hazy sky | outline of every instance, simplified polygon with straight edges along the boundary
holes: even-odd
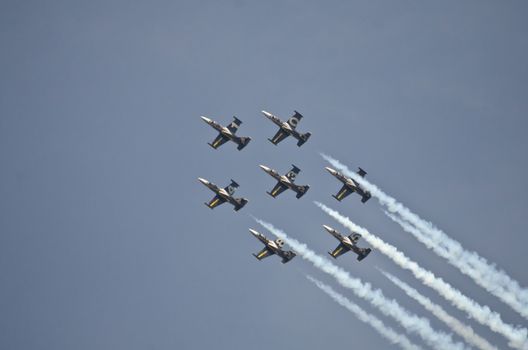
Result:
[[[320,225],[326,224],[348,233],[313,204],[316,199],[348,216],[478,301],[501,313],[506,322],[528,326],[527,321],[428,250],[385,217],[375,198],[363,205],[355,195],[339,203],[331,197],[341,185],[323,169],[328,165],[317,153],[323,151],[353,168],[360,166],[368,172],[367,178],[472,250],[496,263],[524,286],[528,286],[526,247],[528,156],[528,64],[528,5],[522,2],[461,1],[254,1],[1,1],[0,16],[0,349],[286,349],[319,349],[332,347],[390,348],[387,342],[305,279],[305,273],[321,279],[402,333],[403,329],[299,258],[283,266],[275,256],[259,262],[251,254],[263,248],[247,231],[252,227],[271,237],[249,214],[270,222],[324,255],[338,244]],[[504,339],[466,317],[375,250],[361,264],[349,253],[335,262],[419,315],[430,317],[433,328],[446,331],[446,327],[382,276],[376,266],[391,272],[442,306],[500,348],[507,347]],[[305,115],[298,130],[313,132],[309,141],[299,149],[290,137],[276,147],[267,141],[278,129],[259,113],[263,108],[287,119],[295,109]],[[217,134],[199,118],[202,114],[227,125],[234,114],[244,122],[237,133],[253,139],[241,153],[229,142],[216,151],[207,145]],[[302,169],[296,182],[311,185],[309,192],[298,201],[290,190],[273,199],[266,194],[276,182],[259,168],[261,163],[285,173],[293,163]],[[250,201],[239,213],[226,204],[211,211],[202,204],[214,195],[196,180],[200,176],[224,187],[232,178],[241,185],[236,194]],[[424,347],[419,337],[409,338]]]

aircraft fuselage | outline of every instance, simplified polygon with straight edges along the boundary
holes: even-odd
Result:
[[[281,175],[275,170],[263,165],[259,165],[264,171],[275,179],[282,184],[292,190],[296,192],[298,192],[298,190],[299,186],[292,181],[289,177],[285,175]]]
[[[201,183],[203,184],[216,194],[225,200],[234,205],[238,204],[235,200],[233,196],[227,192],[224,188],[220,188],[216,185],[202,178],[198,178]]]
[[[336,178],[351,190],[355,191],[357,193],[361,196],[363,196],[367,195],[367,191],[364,190],[354,179],[350,178],[335,170],[327,167],[326,169]]]

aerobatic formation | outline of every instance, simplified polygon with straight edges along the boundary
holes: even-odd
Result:
[[[294,192],[297,199],[303,197],[309,189],[310,185],[299,185],[295,181],[302,169],[292,164],[292,168],[283,176],[276,170],[264,165],[258,165],[261,169],[277,181],[274,187],[266,193],[275,198],[288,189]],[[278,131],[270,140],[275,146],[290,135],[297,139],[297,146],[302,146],[311,136],[311,132],[299,133],[296,128],[303,116],[297,111],[285,122],[276,116],[263,110],[264,116],[280,127]],[[208,145],[216,149],[228,141],[232,141],[238,145],[236,149],[241,150],[250,142],[251,137],[243,137],[235,135],[242,121],[234,115],[232,123],[225,127],[210,118],[202,116],[202,120],[219,132],[217,138]],[[233,204],[235,212],[244,207],[249,201],[245,198],[234,198],[234,191],[240,186],[233,180],[225,188],[221,188],[206,179],[198,178],[199,181],[216,194],[206,205],[212,209],[226,202]],[[361,235],[353,231],[349,236],[343,236],[334,229],[323,225],[340,243],[334,251],[330,253],[332,257],[336,258],[350,250],[357,254],[357,260],[360,261],[367,257],[372,250],[368,248],[359,248],[356,244]],[[259,254],[253,255],[260,260],[275,254],[281,257],[284,264],[295,257],[295,252],[281,250],[284,242],[279,239],[275,241],[269,240],[254,230],[250,229],[251,233],[266,246]],[[343,183],[343,188],[333,197],[340,201],[351,193],[356,192],[361,196],[361,200],[364,204],[371,196],[361,185],[352,179],[332,169],[327,167],[329,172]],[[359,168],[358,174],[363,177],[367,174],[363,169]]]
[[[327,252],[334,260],[348,252],[360,262],[374,250],[390,258],[398,266],[412,272],[417,281],[434,290],[469,317],[465,322],[457,319],[414,289],[397,278],[378,268],[388,278],[433,316],[437,318],[466,343],[456,341],[451,338],[452,334],[435,330],[430,326],[428,318],[418,316],[400,306],[396,300],[385,297],[380,289],[371,289],[370,285],[352,277],[330,260],[316,253],[305,244],[287,235],[270,224],[255,218],[257,222],[275,236],[274,240],[249,227],[249,232],[265,246],[253,256],[259,261],[276,254],[284,265],[298,255],[310,262],[321,271],[333,276],[339,284],[354,291],[356,295],[369,301],[382,313],[391,317],[403,327],[407,333],[419,335],[427,346],[437,349],[466,349],[472,346],[483,350],[498,349],[477,333],[467,323],[474,320],[503,336],[511,348],[528,350],[528,329],[502,321],[501,315],[489,307],[478,303],[405,256],[397,247],[385,242],[338,212],[317,201],[313,201],[319,208],[349,231],[347,235],[326,224],[321,226],[338,241],[338,246]],[[414,237],[474,280],[477,284],[509,305],[528,320],[528,289],[522,287],[502,270],[498,270],[473,252],[467,252],[460,245],[430,223],[425,221],[365,179],[366,171],[359,167],[357,172],[353,172],[334,158],[320,154],[333,167],[324,167],[330,174],[341,182],[342,186],[336,194],[328,193],[340,202],[352,193],[358,193],[360,202],[365,203],[372,197],[377,198],[380,204],[388,209],[386,214]],[[373,315],[368,314],[351,301],[321,282],[307,276],[313,283],[339,304],[349,310],[360,320],[368,324],[383,337],[403,349],[420,349],[418,345],[413,344],[403,335],[386,326]],[[310,190],[310,185],[300,185],[295,181],[302,170],[294,164],[284,175],[266,165],[258,166],[276,181],[274,187],[265,193],[276,199],[283,191],[290,189],[298,200]],[[269,141],[276,146],[289,136],[297,140],[298,148],[306,143],[311,136],[310,132],[301,133],[296,129],[303,116],[297,110],[286,122],[266,111],[261,112],[280,129]],[[202,116],[203,120],[219,133],[209,146],[216,149],[228,141],[235,143],[239,152],[251,142],[251,137],[235,135],[242,122],[236,116],[226,128],[212,119]],[[233,179],[227,187],[222,188],[199,176],[199,181],[216,194],[206,205],[212,209],[226,202],[233,205],[236,212],[248,204],[248,199],[234,197],[234,192],[240,186]],[[462,252],[456,261],[449,250],[452,246]],[[475,271],[474,265],[489,274],[481,277]],[[503,285],[493,286],[493,278],[504,281]],[[438,241],[442,238],[449,243],[445,248]],[[284,247],[286,243],[294,249],[289,250]],[[506,293],[496,293],[497,288]]]

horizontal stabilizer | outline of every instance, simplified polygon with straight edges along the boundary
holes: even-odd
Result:
[[[304,185],[306,186],[300,186],[298,187],[298,191],[296,197],[298,199],[302,197],[308,190],[311,187],[308,185]]]
[[[357,259],[358,261],[362,261],[365,258],[370,254],[371,250],[370,248],[366,248],[362,254],[358,255]]]
[[[363,177],[368,173],[360,167],[358,167],[358,171],[357,174],[362,177]]]
[[[251,140],[251,138],[249,137],[240,137],[238,146],[237,147],[237,148],[239,151],[243,149]]]
[[[363,197],[362,196],[361,202],[364,203],[368,201],[371,197],[371,194],[368,192],[367,191]]]
[[[283,265],[284,264],[288,262],[293,259],[296,255],[293,251],[285,251],[284,254],[282,261]]]
[[[237,204],[234,208],[235,211],[237,211],[244,207],[248,202],[248,200],[244,198],[240,198],[236,200]]]
[[[304,134],[302,134],[300,135],[300,139],[298,140],[297,145],[299,147],[303,145],[309,138],[312,135],[310,134],[312,133],[308,132]]]

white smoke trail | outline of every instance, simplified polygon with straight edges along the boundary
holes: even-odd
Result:
[[[422,232],[414,222],[412,224],[389,212],[383,211],[389,218],[401,226],[403,230],[411,234],[429,249],[433,250],[437,255],[444,258],[452,265],[456,267],[464,274],[470,277],[478,284],[507,304],[524,317],[528,319],[528,305],[524,305],[523,298],[527,291],[520,289],[516,281],[513,281],[501,271],[496,269],[493,265],[491,267],[496,271],[490,271],[485,264],[489,264],[475,252],[464,251],[460,243],[449,239],[443,239],[441,235],[435,234],[430,234],[425,230]],[[512,288],[512,281],[515,286]]]
[[[308,275],[305,277],[307,278],[339,304],[347,309],[351,312],[361,321],[371,326],[382,336],[388,340],[392,344],[398,345],[405,350],[420,350],[420,347],[412,343],[405,335],[397,333],[396,331],[386,325],[378,318],[368,313],[359,306],[348,299],[324,283]]]
[[[446,324],[451,330],[462,337],[467,342],[482,350],[497,350],[497,348],[490,344],[487,340],[476,334],[471,327],[463,323],[449,314],[439,305],[434,303],[428,298],[421,294],[415,289],[391,274],[381,269],[378,269],[392,282],[406,293],[410,297],[416,301],[440,320]]]
[[[353,223],[350,219],[331,209],[319,202],[315,202],[321,209],[348,229],[361,234],[362,236],[370,245],[390,258],[399,266],[412,272],[414,276],[424,284],[430,287],[456,307],[463,311],[480,323],[487,326],[492,330],[502,335],[508,339],[511,347],[522,349],[528,349],[528,329],[515,327],[502,321],[500,314],[493,311],[487,306],[482,306],[459,291],[441,278],[437,277],[431,272],[423,268],[406,256],[394,246],[387,243],[378,237],[373,235],[367,230]]]
[[[387,299],[379,289],[373,289],[369,283],[363,283],[360,279],[351,277],[349,273],[336,265],[326,258],[320,256],[310,249],[304,244],[294,239],[289,237],[282,231],[277,229],[270,224],[259,219],[254,219],[261,225],[277,237],[282,239],[291,246],[296,253],[306,260],[310,262],[317,268],[335,278],[338,283],[345,287],[351,289],[357,296],[366,300],[376,307],[384,314],[393,318],[401,324],[408,332],[412,332],[417,334],[430,346],[436,349],[442,350],[447,349],[466,349],[463,343],[453,342],[450,335],[442,332],[436,331],[431,327],[427,318],[421,317],[411,313],[402,307],[393,299]]]
[[[392,197],[386,194],[380,189],[352,171],[348,167],[337,160],[325,154],[320,155],[345,175],[351,177],[372,194],[383,205],[392,213],[396,213],[418,229],[417,233],[410,232],[409,225],[407,228],[402,226],[406,231],[411,233],[421,242],[473,280],[477,284],[502,301],[528,320],[528,289],[521,287],[517,281],[512,278],[503,270],[497,267],[475,252],[464,249],[460,243],[452,238],[429,222],[422,219]]]

